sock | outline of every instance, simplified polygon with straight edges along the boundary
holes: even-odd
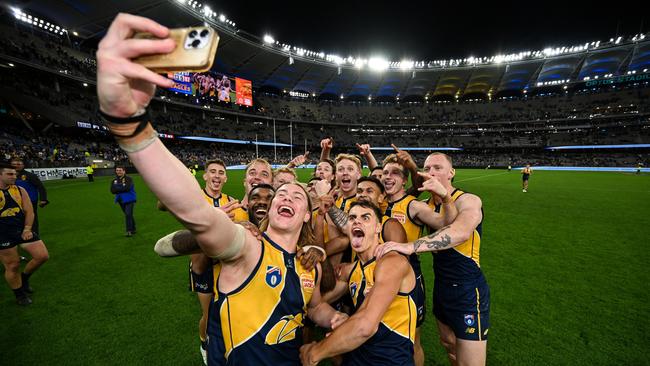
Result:
[[[28,285],[29,279],[32,274],[27,274],[29,273],[22,272],[21,275],[23,283],[23,287],[27,287]]]
[[[21,287],[17,289],[12,289],[14,293],[16,298],[22,298],[26,296],[24,292],[22,287]]]

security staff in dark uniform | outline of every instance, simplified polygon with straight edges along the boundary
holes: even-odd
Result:
[[[124,167],[118,167],[115,168],[116,176],[112,182],[111,189],[111,193],[115,194],[115,202],[120,204],[120,206],[126,217],[126,236],[129,237],[136,233],[136,228],[133,213],[134,205],[136,201],[136,194],[132,178],[127,176]]]

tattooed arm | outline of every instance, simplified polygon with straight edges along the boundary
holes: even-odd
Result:
[[[411,243],[402,243],[388,242],[378,247],[375,254],[378,258],[391,251],[396,251],[408,255],[413,253],[432,252],[449,249],[461,244],[470,238],[473,231],[480,223],[482,219],[481,201],[479,197],[472,194],[464,194],[455,203],[458,210],[458,214],[455,220],[450,224],[429,235],[419,239]]]
[[[332,221],[343,233],[347,233],[348,214],[334,205],[332,205],[327,212]]]

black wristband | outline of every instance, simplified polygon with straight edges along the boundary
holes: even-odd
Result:
[[[145,112],[141,115],[123,118],[114,117],[107,114],[98,109],[98,113],[100,117],[105,123],[114,124],[126,124],[139,123],[137,127],[132,134],[128,135],[118,135],[114,133],[112,134],[118,137],[125,138],[129,138],[133,137],[137,135],[146,128],[150,121],[150,114],[148,109],[145,109]]]
[[[114,117],[105,113],[98,108],[98,113],[101,118],[106,122],[116,124],[126,124],[140,122],[143,120],[149,120],[149,110],[144,108],[144,113],[140,114],[140,115],[123,118]]]

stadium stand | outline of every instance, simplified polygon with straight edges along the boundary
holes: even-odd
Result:
[[[254,143],[240,145],[179,140],[179,136],[195,136],[254,141],[293,143],[293,151],[285,147],[273,149],[266,146],[258,147],[258,154],[276,163],[285,163],[305,149],[316,150],[321,137],[333,136],[340,151],[348,151],[357,142],[369,143],[373,146],[450,147],[464,149],[452,154],[459,166],[481,167],[531,164],[567,166],[632,166],[638,163],[650,165],[649,154],[644,150],[633,149],[590,152],[548,151],[547,146],[579,145],[640,144],[650,142],[650,89],[647,81],[624,83],[618,86],[589,88],[577,81],[568,87],[541,87],[522,94],[500,95],[470,93],[471,78],[465,87],[467,96],[456,98],[434,93],[431,98],[413,95],[400,99],[330,98],[325,86],[322,94],[306,94],[307,98],[291,97],[285,90],[262,88],[254,89],[254,107],[245,107],[208,98],[184,95],[160,89],[151,109],[159,132],[176,137],[164,140],[186,164],[197,163],[218,155],[230,164],[241,164],[256,155]],[[93,85],[96,65],[91,50],[83,50],[60,37],[16,31],[4,23],[0,28],[8,36],[0,40],[1,56],[5,63],[0,72],[0,91],[3,147],[2,156],[18,155],[29,161],[30,166],[67,166],[85,164],[88,155],[123,163],[127,158],[101,130],[79,128],[82,124],[99,126]]]

